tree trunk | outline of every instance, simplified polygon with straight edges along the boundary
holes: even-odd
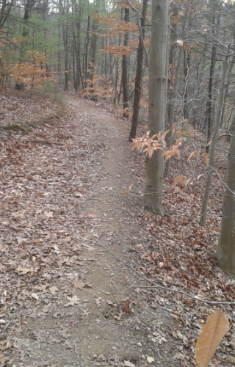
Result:
[[[25,10],[23,20],[23,27],[22,36],[25,38],[29,36],[29,20],[34,4],[34,0],[27,0],[26,4],[25,5]],[[29,48],[29,44],[28,41],[25,41],[21,43],[20,54],[19,59],[19,63],[22,63],[24,60],[25,53],[28,48]],[[21,82],[16,82],[15,89],[18,90],[23,90],[24,88],[24,84]]]
[[[220,235],[219,241],[216,254],[219,262],[219,265],[223,270],[235,275],[235,124],[234,122],[232,136],[228,158],[227,178],[226,185],[225,196],[224,194],[222,213],[222,219]]]
[[[223,65],[223,69],[221,83],[219,101],[218,103],[216,119],[211,143],[210,146],[209,156],[208,171],[204,194],[203,198],[203,202],[202,206],[201,211],[200,225],[204,227],[206,226],[206,218],[208,202],[209,198],[209,194],[214,166],[215,154],[216,144],[217,144],[219,128],[221,119],[223,103],[224,103],[224,97],[225,85],[228,68],[228,56],[224,59]]]
[[[215,45],[214,46],[213,44],[212,49],[211,61],[209,78],[208,93],[208,97],[206,113],[207,121],[207,144],[208,144],[210,140],[211,136],[212,120],[212,109],[213,105],[212,98],[212,93],[213,79],[215,64],[216,51],[217,49]],[[209,150],[209,146],[207,145],[206,148],[207,153]]]
[[[97,27],[97,22],[95,18],[92,24],[92,29],[91,46],[90,65],[90,83],[89,85],[91,97],[92,100],[96,100],[97,98],[97,96],[93,88],[94,86],[92,81],[93,81],[95,74],[96,55],[97,37],[96,33]]]
[[[173,128],[174,114],[174,110],[177,94],[177,88],[179,76],[179,74],[183,52],[183,46],[179,46],[179,51],[177,64],[176,68],[174,81],[173,86],[173,90],[171,95],[171,99],[169,102],[169,106],[168,115],[169,119],[168,124],[169,132],[167,136],[167,148],[169,149],[172,143],[172,134]],[[183,26],[182,25],[181,39],[184,40],[185,29],[187,21],[189,8],[188,6],[186,9]],[[166,168],[165,175],[167,176],[169,172],[170,164],[170,160],[169,158],[166,164]]]
[[[3,27],[6,21],[9,16],[13,3],[13,0],[9,3],[8,4],[6,0],[4,0],[0,3],[2,4],[0,11],[0,30]]]
[[[135,82],[134,99],[133,108],[132,123],[129,137],[129,141],[133,141],[131,140],[136,137],[136,133],[137,129],[139,113],[139,106],[141,95],[141,87],[142,75],[143,55],[144,51],[143,44],[141,38],[141,34],[139,37],[139,43],[137,57],[137,66]],[[144,31],[146,15],[147,7],[148,0],[143,0],[142,14],[141,19],[141,24],[143,39],[144,37]]]
[[[191,56],[190,54],[190,50],[184,50],[184,86],[183,105],[183,116],[184,120],[188,120],[189,119],[188,104],[188,80],[189,76],[190,60]]]
[[[128,82],[127,65],[127,61],[128,57],[125,55],[123,55],[122,58],[122,76],[123,96],[123,118],[129,119],[128,106]],[[127,8],[125,8],[125,12],[124,19],[125,22],[129,22],[129,9]],[[128,32],[126,32],[124,38],[124,46],[127,47],[128,43]]]
[[[89,43],[90,27],[90,16],[88,16],[87,25],[87,32],[85,44],[85,53],[84,68],[84,72],[85,86],[87,86],[87,84],[86,80],[88,77],[88,51]]]
[[[151,41],[150,46],[150,57],[149,80],[149,117],[148,124],[150,132],[150,137],[155,134],[162,134],[164,130],[165,115],[166,91],[167,84],[166,73],[167,64],[166,62],[167,54],[168,32],[168,1],[164,0],[153,0],[152,5]],[[149,211],[161,216],[165,215],[162,203],[162,193],[163,179],[164,163],[161,150],[156,150],[150,159],[148,156],[146,159],[146,173],[145,184],[144,201]]]

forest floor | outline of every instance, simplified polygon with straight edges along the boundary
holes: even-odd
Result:
[[[142,199],[144,172],[144,159],[140,154],[131,151],[132,146],[128,141],[129,124],[94,102],[71,96],[66,96],[66,104],[58,107],[56,103],[38,98],[29,98],[17,91],[7,96],[0,95],[0,163],[1,175],[0,292],[0,366],[49,367],[82,366],[125,366],[134,367],[161,366],[195,366],[194,353],[195,343],[208,316],[220,306],[198,301],[234,301],[235,281],[219,269],[214,254],[219,231],[223,185],[219,178],[213,186],[210,204],[207,230],[200,228],[198,224],[198,215],[205,176],[205,166],[199,161],[190,162],[173,160],[171,174],[164,184],[164,204],[167,216],[159,219],[146,211]],[[234,306],[224,304],[223,308],[230,321],[230,329],[209,366],[228,366],[234,355]],[[189,177],[192,172],[196,178],[186,187],[176,188],[171,184],[178,171]],[[188,138],[185,144],[191,146],[183,152],[189,154],[203,143],[202,134]],[[218,167],[226,172],[226,167],[220,159]],[[150,280],[163,289],[149,287],[153,285]],[[181,290],[193,297],[182,295]],[[225,160],[226,153],[219,158]]]

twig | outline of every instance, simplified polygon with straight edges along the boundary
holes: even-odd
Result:
[[[96,244],[100,246],[106,250],[108,252],[115,258],[120,262],[126,266],[128,268],[129,268],[140,277],[147,281],[148,282],[149,282],[154,285],[152,286],[138,286],[138,288],[150,288],[152,289],[157,288],[165,290],[169,292],[179,293],[186,296],[187,297],[203,303],[214,305],[218,305],[222,304],[229,305],[235,305],[235,302],[217,301],[209,301],[200,299],[194,296],[182,291],[167,287],[159,285],[154,282],[141,274],[132,267],[122,260],[106,247],[102,244],[98,242]]]

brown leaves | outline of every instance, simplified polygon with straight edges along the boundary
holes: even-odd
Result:
[[[122,195],[123,197],[130,191],[133,186],[133,184],[131,184],[128,189],[125,190]]]
[[[214,353],[223,337],[228,330],[229,326],[229,322],[224,313],[219,310],[217,310],[209,317],[205,325],[201,334],[198,339],[196,344],[195,355],[197,361],[198,367],[207,367]]]
[[[93,288],[92,287],[91,283],[85,283],[81,280],[75,279],[77,280],[75,280],[71,283],[73,284],[75,288],[81,289],[85,287],[89,288]]]
[[[179,183],[183,186],[181,187],[185,187],[191,182],[192,182],[193,179],[192,178],[184,179],[182,175],[175,177],[173,182],[173,186],[177,188],[180,192],[180,187],[176,185],[178,184],[176,183]]]
[[[12,347],[13,347],[13,342],[8,340],[9,341],[0,341],[0,350],[3,351],[4,351]]]
[[[27,268],[20,267],[16,268],[16,271],[20,273],[20,275],[24,275],[28,273],[34,273],[35,271],[35,269],[31,268]]]
[[[73,305],[79,304],[81,300],[77,297],[77,295],[71,297],[67,297],[69,301],[68,303],[64,305],[64,307],[75,306]]]

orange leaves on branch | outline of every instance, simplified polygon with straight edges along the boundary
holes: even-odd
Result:
[[[229,328],[229,323],[226,315],[219,310],[217,310],[209,317],[204,327],[202,332],[197,341],[195,351],[195,355],[198,367],[207,367],[212,357],[224,335],[225,335]]]
[[[148,154],[150,159],[155,150],[162,149],[165,147],[165,136],[168,132],[168,131],[163,134],[164,135],[157,134],[153,135],[150,139],[149,135],[150,131],[148,131],[143,137],[135,139],[133,139],[133,142],[134,144],[132,149],[137,149],[140,153],[144,153]]]
[[[197,148],[196,150],[192,152],[189,156],[187,160],[190,161],[188,160],[192,159],[195,155],[197,160],[198,160],[200,155],[199,151],[198,150]]]
[[[174,145],[172,145],[170,149],[165,151],[162,155],[163,156],[167,157],[165,158],[165,162],[173,156],[178,155],[178,158],[180,158],[180,153],[179,148],[182,143],[185,139],[184,137],[181,137],[177,139]]]
[[[87,87],[85,89],[84,87],[83,95],[89,96],[96,99],[97,100],[101,99],[108,100],[113,97],[113,89],[112,87],[109,79],[103,75],[96,73],[97,66],[95,65],[91,65],[91,69],[89,71],[91,74],[91,78],[86,80]]]
[[[42,88],[46,82],[51,81],[55,81],[54,78],[48,76],[48,73],[45,67],[43,67],[45,61],[45,56],[42,52],[38,52],[35,50],[31,51],[25,51],[28,56],[28,61],[18,64],[12,67],[11,72],[11,76],[14,77],[17,82],[24,84],[26,88],[31,89],[38,88]]]
[[[203,155],[205,159],[205,162],[208,166],[209,158],[209,153],[204,153],[201,155]]]
[[[106,15],[108,14],[102,15],[100,15],[96,13],[92,13],[93,18],[95,18],[99,23],[99,24],[112,27],[114,23],[116,23],[121,20],[121,15],[119,14],[112,14]]]
[[[164,150],[166,146],[166,143],[165,138],[169,131],[169,130],[161,134],[157,134],[153,135],[150,139],[149,135],[149,131],[142,137],[141,138],[133,139],[134,144],[132,149],[136,149],[140,151],[139,152],[148,154],[150,158],[153,154],[155,150],[161,149]],[[175,144],[171,146],[172,147],[164,152],[163,152],[162,156],[166,156],[165,162],[173,156],[177,154],[179,158],[180,156],[179,148],[182,142],[186,138],[182,137],[181,137],[176,140]]]
[[[132,50],[130,47],[126,46],[119,46],[113,45],[109,45],[104,47],[104,50],[100,50],[105,54],[109,54],[112,53],[114,57],[119,58],[117,57],[125,56],[129,56]]]

